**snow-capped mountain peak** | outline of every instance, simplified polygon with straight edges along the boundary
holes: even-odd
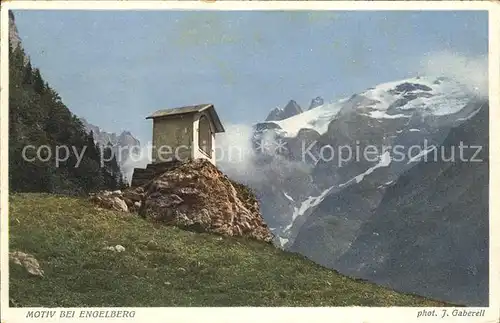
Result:
[[[398,81],[381,84],[360,94],[374,102],[371,106],[370,116],[377,118],[393,118],[395,114],[390,112],[398,111],[402,112],[419,110],[434,115],[445,115],[454,113],[463,108],[473,94],[463,85],[451,79],[444,77],[427,77],[421,76]],[[402,113],[401,117],[407,117],[409,114]],[[382,111],[386,111],[386,113],[379,113]]]
[[[276,177],[285,182],[279,195],[274,196],[274,188],[268,194],[273,197],[273,204],[279,199],[283,205],[283,216],[276,227],[276,235],[286,240],[287,245],[294,243],[296,233],[308,217],[326,196],[353,186],[370,186],[374,182],[375,188],[395,179],[404,170],[411,167],[427,152],[427,148],[423,147],[420,154],[416,153],[400,158],[400,154],[393,151],[378,150],[384,147],[405,146],[423,146],[424,141],[435,144],[442,140],[448,129],[467,120],[477,112],[480,101],[467,87],[452,79],[443,77],[420,76],[381,84],[335,102],[325,103],[315,108],[284,119],[263,122],[255,125],[252,140],[257,145],[265,138],[284,143],[286,149],[280,152],[260,153],[262,166],[274,158],[297,167],[297,175],[285,173],[282,166],[275,170]],[[347,151],[341,152],[340,147],[351,148],[350,154],[357,150],[362,151],[368,146],[376,147],[381,160],[376,161],[370,160],[360,153],[352,157],[347,157]],[[303,167],[309,174],[305,177]]]
[[[449,78],[443,77],[418,76],[413,78],[384,83],[333,103],[323,104],[311,110],[282,119],[268,117],[265,122],[271,122],[281,128],[281,135],[285,137],[295,137],[301,129],[311,129],[317,131],[320,135],[326,132],[330,123],[335,119],[340,111],[347,111],[355,109],[362,115],[377,119],[385,119],[408,118],[415,112],[437,116],[452,114],[461,110],[474,95],[467,87]]]

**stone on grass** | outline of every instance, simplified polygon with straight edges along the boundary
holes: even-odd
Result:
[[[29,254],[19,251],[9,252],[9,259],[12,263],[24,267],[28,273],[34,276],[38,276],[42,277],[44,273],[40,266],[39,262],[35,258],[33,255]]]

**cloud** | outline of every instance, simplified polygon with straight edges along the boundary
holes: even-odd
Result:
[[[217,135],[216,142],[216,156],[217,164],[223,172],[236,179],[246,181],[251,178],[255,179],[260,178],[259,173],[254,163],[255,151],[254,153],[251,137],[252,139],[253,130],[251,126],[242,124],[230,124],[225,126],[226,132]]]
[[[226,127],[226,132],[218,135],[216,139],[216,154],[217,166],[226,174],[233,179],[249,185],[254,188],[269,185],[297,175],[307,173],[311,171],[310,167],[300,162],[291,160],[274,152],[266,150],[266,156],[271,158],[263,157],[258,148],[253,146],[253,127],[242,124],[231,124]],[[263,141],[272,142],[275,140],[273,130],[260,135],[259,142]]]
[[[459,53],[455,53],[447,51],[441,51],[427,54],[420,60],[419,72],[427,75],[444,76],[452,78],[465,85],[471,91],[482,98],[488,98],[488,60],[487,55],[479,56],[467,56]]]
[[[152,146],[150,142],[147,146],[134,147],[132,151],[135,153],[130,153],[125,161],[121,166],[121,170],[126,182],[131,183],[132,179],[134,168],[146,168],[147,164],[151,163],[151,148]]]

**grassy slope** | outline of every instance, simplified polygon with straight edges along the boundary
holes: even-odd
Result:
[[[42,278],[29,277],[21,267],[12,265],[10,269],[10,297],[20,306],[55,306],[59,307],[98,306],[344,306],[354,305],[377,306],[439,306],[444,304],[415,296],[398,293],[363,281],[349,278],[315,264],[297,255],[281,251],[268,244],[248,240],[187,232],[173,227],[155,225],[133,215],[97,209],[85,200],[42,194],[17,194],[10,197],[10,250],[18,250],[33,254],[39,261],[46,275]],[[127,250],[121,253],[102,251],[103,246],[122,244]]]

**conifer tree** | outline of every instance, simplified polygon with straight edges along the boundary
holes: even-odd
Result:
[[[29,60],[28,62],[25,68],[24,67],[23,80],[23,84],[26,85],[31,85],[33,82],[33,72],[32,68],[31,63]]]
[[[36,93],[41,94],[43,93],[45,88],[44,86],[44,82],[41,76],[40,72],[38,68],[35,68],[33,74],[33,86]]]

